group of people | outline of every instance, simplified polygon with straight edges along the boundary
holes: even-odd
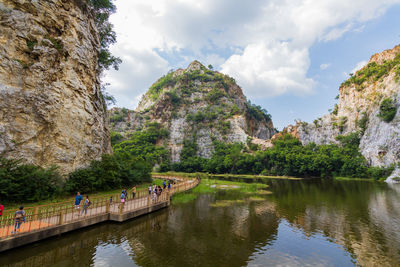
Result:
[[[157,200],[160,195],[161,195],[162,191],[168,188],[168,191],[172,186],[172,185],[170,181],[168,181],[168,186],[167,184],[165,180],[164,179],[162,186],[163,187],[159,186],[158,187],[155,183],[152,187],[151,183],[148,188],[149,195],[153,195],[153,200]]]
[[[84,200],[80,192],[76,193],[74,205],[76,210],[77,210],[79,215],[83,214],[87,215],[87,211],[89,207],[92,203],[87,194]],[[22,224],[26,219],[24,208],[23,206],[20,206],[18,210],[14,213],[14,230],[10,233],[14,234],[19,232]],[[153,200],[156,200],[167,187],[169,189],[173,186],[169,180],[168,183],[164,179],[162,186],[158,186],[154,184],[153,187],[150,183],[148,190],[150,196],[153,192]],[[126,201],[129,195],[125,187],[122,191],[120,198],[122,206]],[[136,199],[135,198],[137,191],[136,185],[132,187],[132,199]],[[0,204],[0,217],[3,215],[4,205]],[[112,195],[110,199],[110,205],[113,201]],[[83,201],[83,207],[81,210],[80,208]]]
[[[81,192],[77,192],[77,194],[75,198],[75,208],[78,212],[79,216],[80,215],[84,213],[87,214],[87,211],[90,205],[92,204],[90,200],[88,195],[86,195],[86,197],[84,201],[83,208],[81,211],[82,212],[79,212],[81,204],[83,200],[83,196],[79,193]]]
[[[125,203],[128,198],[128,193],[126,189],[127,188],[124,188],[121,193],[120,198],[121,204]],[[137,185],[133,186],[131,190],[132,190],[132,199],[135,199],[136,193],[137,191],[136,186]],[[113,201],[112,199],[112,195],[110,199],[110,203],[111,205]]]

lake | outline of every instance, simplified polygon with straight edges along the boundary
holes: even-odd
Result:
[[[264,193],[252,194],[229,188],[219,189],[212,193],[197,194],[195,199],[184,203],[174,203],[168,208],[125,223],[106,223],[80,230],[0,254],[0,266],[11,266],[273,266],[277,265],[292,266],[396,266],[400,265],[400,186],[368,181],[347,181],[314,179],[310,180],[285,180],[277,179],[264,182],[269,186]]]

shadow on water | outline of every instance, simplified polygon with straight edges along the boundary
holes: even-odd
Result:
[[[248,195],[232,190],[220,190],[212,194],[203,194],[191,202],[172,206],[167,209],[122,224],[105,223],[4,253],[0,257],[0,266],[130,266],[134,265],[147,266],[216,266],[275,265],[280,263],[284,265],[334,265],[339,266],[359,264],[364,266],[377,265],[400,265],[400,224],[399,187],[391,187],[382,183],[312,179],[303,181],[271,180],[266,182],[273,194],[259,196],[253,199]],[[222,206],[212,205],[216,203],[228,204]]]

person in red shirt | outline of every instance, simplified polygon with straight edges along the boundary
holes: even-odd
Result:
[[[3,214],[4,208],[4,204],[3,206],[0,202],[0,216],[4,215]]]

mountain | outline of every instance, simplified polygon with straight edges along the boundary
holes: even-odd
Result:
[[[266,146],[270,144],[264,139],[269,139],[277,132],[274,127],[271,118],[267,111],[258,106],[252,104],[247,100],[242,91],[233,78],[207,68],[197,61],[193,61],[186,69],[180,69],[170,72],[155,82],[143,96],[136,110],[134,111],[118,108],[113,108],[109,112],[112,129],[126,137],[129,133],[143,129],[150,123],[158,123],[169,131],[169,136],[159,141],[171,151],[171,162],[179,162],[180,154],[185,141],[195,142],[198,146],[198,156],[209,158],[214,150],[213,139],[228,143],[238,142],[247,143],[254,143]]]
[[[373,55],[365,66],[354,74],[340,86],[338,98],[338,102],[331,113],[317,119],[312,123],[298,122],[296,126],[291,126],[284,130],[296,136],[305,144],[312,142],[318,144],[337,143],[336,136],[356,133],[359,137],[359,149],[372,166],[389,166],[400,162],[400,113],[399,109],[400,103],[400,45],[392,49]],[[398,167],[389,178],[400,177],[400,171]]]
[[[112,153],[105,103],[101,95],[98,73],[98,52],[100,48],[99,34],[96,28],[94,16],[84,1],[51,0],[53,1],[0,1],[0,153],[1,157],[21,159],[26,162],[42,166],[58,165],[62,173],[67,173],[77,168],[86,166],[94,159],[98,159],[103,153]]]

